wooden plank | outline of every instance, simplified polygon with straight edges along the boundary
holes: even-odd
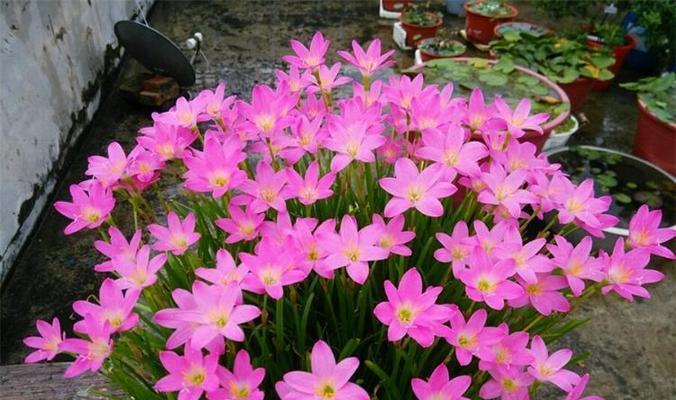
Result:
[[[4,400],[31,400],[35,399],[46,400],[98,400],[107,398],[96,393],[114,393],[107,385],[104,376],[92,373],[86,373],[79,377],[71,379],[64,379],[63,374],[69,364],[65,363],[41,363],[43,364],[7,365],[0,366],[0,397]]]

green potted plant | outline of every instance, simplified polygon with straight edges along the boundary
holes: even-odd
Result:
[[[466,47],[464,44],[456,40],[439,37],[427,38],[419,42],[418,47],[420,50],[422,62],[434,59],[458,57],[465,53]]]
[[[672,174],[676,174],[676,73],[672,72],[661,76],[642,79],[636,82],[621,84],[622,87],[638,92],[638,103],[639,111],[637,128],[635,136],[633,153],[658,165]]]
[[[595,24],[590,34],[587,35],[587,44],[593,48],[600,48],[604,46],[612,50],[615,60],[614,64],[609,69],[613,74],[617,74],[624,64],[626,58],[629,53],[636,45],[636,40],[632,35],[627,35],[624,31],[618,24],[609,22]],[[612,80],[608,80],[601,82],[595,82],[593,86],[594,90],[607,90],[610,86]]]
[[[571,114],[563,123],[552,130],[543,147],[543,151],[547,151],[565,146],[570,138],[579,130],[580,124],[576,117]]]
[[[612,79],[614,75],[608,68],[614,63],[614,56],[604,48],[598,49],[591,49],[584,43],[554,35],[546,36],[535,36],[518,32],[513,32],[491,43],[491,52],[498,57],[507,57],[517,64],[527,67],[544,75],[558,84],[567,94],[571,102],[571,109],[577,112],[583,103],[595,80],[606,81]]]
[[[634,69],[646,72],[668,68],[673,66],[676,53],[676,23],[676,8],[673,0],[632,0],[630,7],[633,19],[629,31],[638,36],[643,45],[631,51],[626,63]]]
[[[501,37],[505,34],[511,34],[507,32],[513,32],[526,33],[535,36],[540,36],[552,34],[551,30],[543,26],[534,23],[522,21],[511,21],[509,22],[504,22],[497,25],[494,29],[495,37]]]
[[[494,30],[497,25],[504,22],[510,21],[518,15],[518,10],[512,5],[500,0],[473,0],[465,3],[464,7],[466,11],[465,28],[467,37],[470,41],[481,44],[488,44],[494,37]]]
[[[406,32],[406,45],[414,47],[423,39],[434,37],[443,23],[443,18],[441,14],[433,11],[429,8],[429,4],[414,3],[410,3],[402,12],[400,19],[403,28]]]
[[[551,131],[565,121],[569,114],[570,108],[569,101],[564,91],[553,82],[545,77],[530,70],[516,65],[508,59],[502,59],[498,61],[479,58],[458,58],[431,60],[422,67],[417,66],[407,72],[415,73],[422,72],[426,82],[431,83],[444,84],[452,81],[455,86],[455,91],[467,97],[474,88],[480,87],[487,100],[499,95],[510,105],[515,106],[521,98],[528,98],[531,102],[531,113],[537,113],[545,112],[549,114],[549,120],[543,126],[543,135],[533,132],[527,132],[523,139],[536,145],[538,149],[542,148]]]

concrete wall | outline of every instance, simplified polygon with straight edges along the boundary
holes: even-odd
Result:
[[[68,152],[91,118],[99,105],[102,83],[118,63],[121,52],[113,32],[115,21],[141,17],[135,0],[2,0],[0,6],[0,283],[5,276],[34,225],[55,183]],[[154,0],[138,0],[146,11]]]

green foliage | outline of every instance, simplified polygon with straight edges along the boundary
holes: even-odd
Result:
[[[597,37],[602,44],[611,48],[622,46],[625,44],[625,32],[618,24],[614,23],[599,23],[594,25],[594,27],[592,30],[592,34]]]
[[[424,27],[438,24],[442,20],[442,16],[438,13],[431,11],[427,4],[410,3],[404,10],[401,17],[404,22],[411,25]]]
[[[471,58],[467,61],[451,60],[434,60],[427,63],[424,73],[426,82],[443,84],[449,82],[453,82],[462,95],[468,95],[470,91],[476,87],[481,87],[486,97],[490,98],[496,95],[501,95],[504,100],[513,107],[523,98],[528,98],[532,101],[532,113],[546,112],[550,114],[550,120],[569,109],[569,105],[560,101],[555,93],[545,83],[533,76],[525,74],[517,69],[515,64],[509,57],[505,57],[493,64],[488,59],[476,58]]]
[[[646,43],[651,52],[656,55],[662,67],[667,66],[675,62],[676,52],[676,0],[632,0],[631,5],[631,9],[638,14],[637,24],[646,29],[645,33]]]
[[[586,77],[603,81],[612,79],[614,75],[608,68],[613,65],[615,61],[614,57],[606,48],[592,49],[579,41],[556,36],[534,36],[527,33],[514,32],[514,33],[492,42],[491,49],[498,57],[508,58],[518,65],[524,66],[538,72],[559,83],[570,83],[581,77]]]
[[[658,77],[651,77],[642,79],[636,82],[621,84],[624,88],[638,92],[639,97],[645,104],[647,109],[658,118],[663,121],[669,123],[676,123],[676,73],[672,72]]]
[[[427,39],[422,41],[419,47],[420,49],[432,54],[447,57],[454,57],[463,54],[466,50],[466,46],[458,41],[439,38],[433,38],[431,39]]]
[[[513,12],[512,8],[509,7],[505,1],[497,0],[473,0],[468,3],[468,9],[475,13],[487,16],[500,18],[501,17],[507,17],[512,16]]]

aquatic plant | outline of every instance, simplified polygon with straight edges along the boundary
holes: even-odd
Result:
[[[379,54],[379,41],[353,55],[342,54],[363,73],[363,84],[352,82],[352,94],[339,99],[334,88],[348,83],[338,66],[324,65],[329,44],[318,32],[309,48],[294,40],[289,72],[279,72],[276,86],[256,85],[249,100],[225,97],[225,85],[182,100],[167,112],[153,114],[153,125],[142,129],[135,148],[128,154],[112,144],[108,155],[90,158],[90,179],[72,187],[73,202],[59,202],[56,209],[72,220],[65,233],[97,228],[102,238],[94,245],[107,259],[94,267],[109,274],[98,295],[75,303],[75,334],[63,335],[59,321],[37,323],[41,337],[26,338],[26,345],[37,350],[25,359],[32,363],[64,353],[74,356],[67,377],[98,370],[129,398],[230,399],[405,399],[526,398],[545,382],[557,386],[571,398],[580,398],[589,378],[573,372],[580,358],[567,349],[552,349],[555,341],[584,322],[570,317],[570,312],[594,294],[614,291],[627,298],[650,296],[644,285],[662,280],[661,272],[645,268],[651,253],[674,258],[662,244],[675,234],[658,228],[660,215],[652,212],[650,223],[634,223],[631,241],[619,240],[613,254],[592,251],[590,235],[573,244],[565,237],[577,229],[596,237],[618,220],[607,214],[611,198],[594,196],[589,181],[576,186],[530,144],[518,142],[525,130],[540,131],[546,115],[529,116],[530,102],[523,99],[514,111],[498,97],[487,102],[477,88],[469,100],[453,96],[453,86],[424,85],[423,77],[393,76],[388,81],[372,80],[370,73],[389,62]],[[113,209],[113,203],[129,203],[132,217]],[[170,176],[179,175],[180,187],[166,191]]]

